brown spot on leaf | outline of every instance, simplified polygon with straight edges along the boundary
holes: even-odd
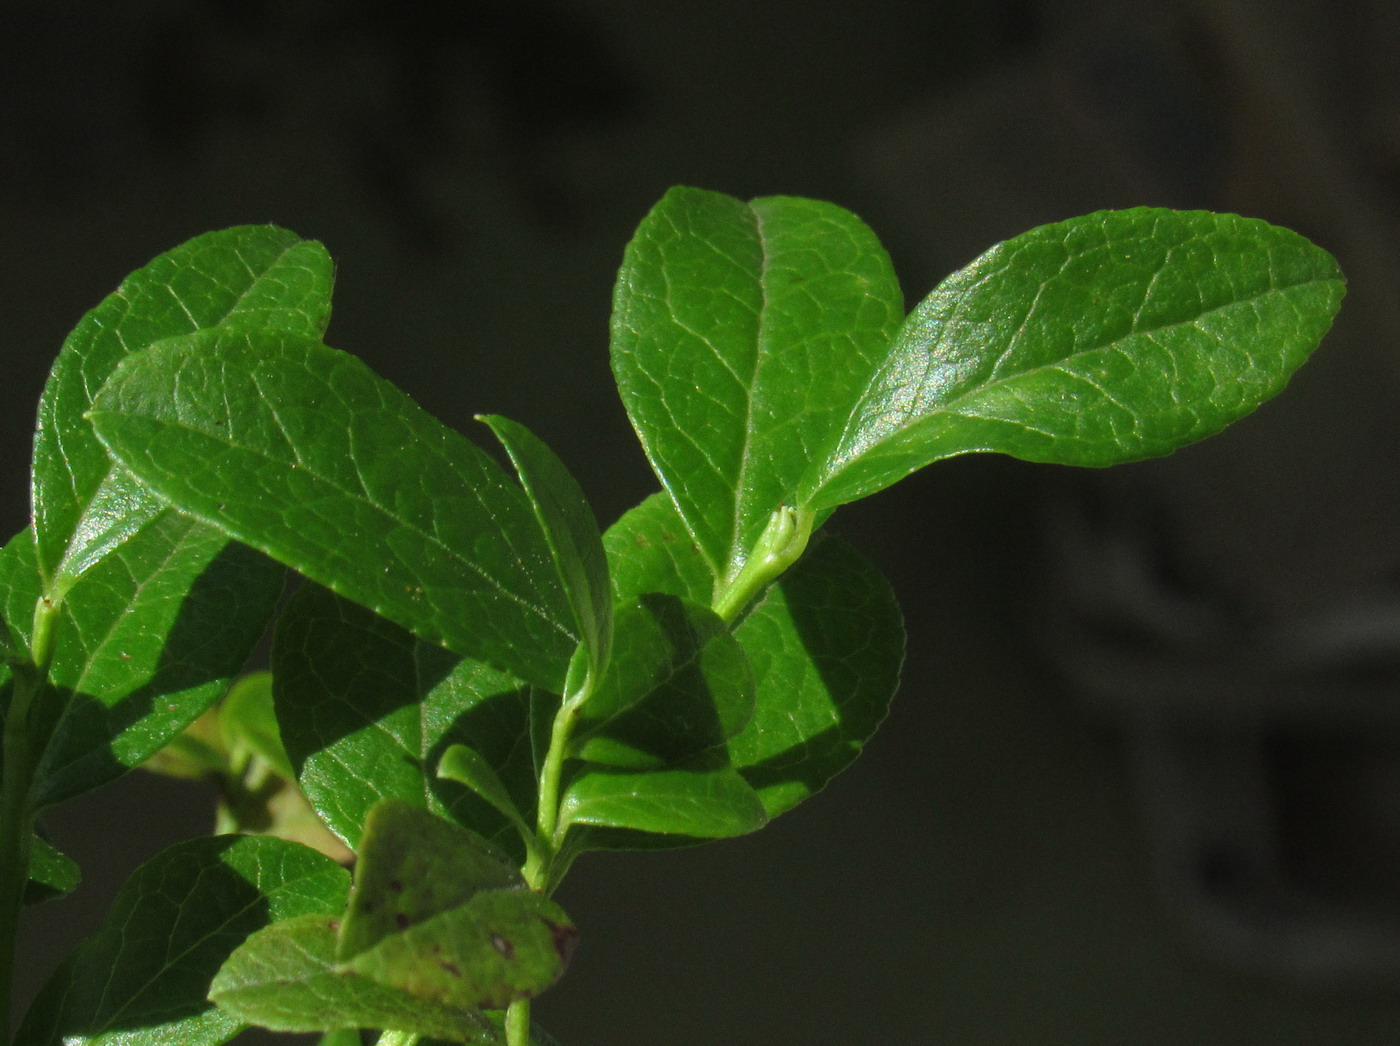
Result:
[[[439,966],[451,976],[460,979],[463,975],[461,969],[453,963],[446,961],[440,961]]]
[[[403,883],[399,880],[395,879],[390,881],[388,885],[391,891],[398,893],[402,893],[404,889]]]
[[[404,912],[397,912],[394,917],[395,925],[401,930],[407,929],[410,924],[410,919]]]

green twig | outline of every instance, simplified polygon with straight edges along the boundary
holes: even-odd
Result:
[[[0,1034],[8,1041],[10,1022],[10,1006],[17,945],[18,921],[29,876],[35,813],[32,805],[33,743],[28,725],[35,698],[43,686],[53,654],[53,644],[59,613],[58,603],[42,597],[36,605],[29,664],[17,664],[12,669],[14,677],[9,705],[5,712],[3,743],[3,771],[0,775],[0,855],[7,855],[0,859]]]
[[[530,999],[519,999],[512,1002],[507,1009],[504,1024],[507,1046],[529,1046],[530,1012]]]
[[[417,1033],[399,1030],[384,1030],[380,1035],[375,1046],[415,1046],[422,1037]]]
[[[798,560],[806,550],[816,516],[809,510],[781,506],[773,514],[752,550],[744,560],[730,571],[729,575],[715,592],[712,607],[717,615],[731,626],[743,611],[760,593]]]

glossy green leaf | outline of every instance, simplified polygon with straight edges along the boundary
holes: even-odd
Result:
[[[202,235],[146,264],[82,319],[63,345],[40,400],[33,473],[33,505],[39,569],[51,593],[60,590],[147,523],[163,506],[113,464],[83,418],[94,396],[123,358],[160,340],[224,324],[281,329],[319,337],[329,319],[333,266],[322,246],[271,226],[245,226]]]
[[[694,839],[726,838],[756,831],[768,820],[759,796],[737,771],[728,766],[694,769],[668,769],[637,772],[620,771],[606,767],[586,766],[566,788],[560,806],[560,826],[579,825],[624,829]]]
[[[94,567],[85,578],[81,597],[63,603],[48,684],[32,711],[30,725],[38,768],[35,801],[40,806],[56,803],[120,776],[161,749],[223,693],[264,632],[282,588],[284,571],[272,562],[195,521],[166,510]],[[0,581],[10,580],[1,605],[25,642],[29,642],[33,608],[40,595],[34,545],[26,533],[9,542],[0,558]]]
[[[606,664],[611,640],[612,602],[605,555],[597,520],[580,486],[552,450],[525,427],[497,414],[479,418],[494,431],[511,459],[541,527],[573,615],[573,623],[586,650],[591,673],[597,679]]]
[[[375,803],[384,798],[403,799],[448,817],[514,852],[520,846],[515,828],[496,809],[463,786],[436,777],[438,763],[452,743],[468,744],[491,764],[521,811],[534,820],[534,759],[529,737],[529,688],[518,679],[453,654],[316,585],[307,584],[293,597],[280,619],[273,650],[274,693],[283,740],[305,793],[332,830],[356,849],[364,820]]]
[[[344,906],[349,877],[337,864],[310,849],[274,838],[225,836],[178,843],[143,866],[127,881],[98,933],[81,945],[46,985],[27,1014],[16,1038],[17,1046],[142,1046],[217,1046],[242,1030],[238,1018],[211,1007],[206,998],[211,981],[228,956],[253,932],[276,921],[302,915],[323,920]]]
[[[838,538],[827,536],[814,542],[805,557],[776,583],[735,628],[734,636],[744,650],[755,677],[754,715],[745,730],[727,743],[731,762],[760,795],[770,818],[814,793],[855,758],[884,717],[897,686],[904,648],[902,617],[887,580],[857,550]],[[604,536],[619,600],[634,598],[638,592],[666,591],[694,600],[709,590],[709,571],[668,500],[657,494],[627,514]]]
[[[871,494],[934,460],[972,451],[995,451],[1038,462],[1100,466],[1160,455],[1216,432],[1279,392],[1320,341],[1340,304],[1345,284],[1333,257],[1294,232],[1235,215],[1142,208],[1097,213],[1032,230],[993,248],[944,282],[910,314],[879,370],[853,400],[845,430],[827,458],[816,464],[802,486],[800,502],[821,510]]]
[[[748,725],[754,710],[754,680],[743,651],[714,612],[672,595],[651,593],[619,608],[614,655],[600,686],[580,708],[573,753],[586,760],[638,769],[666,766],[720,746]]]
[[[439,777],[465,785],[513,823],[524,836],[531,832],[504,783],[489,762],[476,750],[462,744],[454,744],[446,750],[438,765],[437,773]]]
[[[24,900],[26,904],[62,897],[76,889],[81,880],[81,872],[78,864],[36,834],[31,840],[29,879],[25,892]]]
[[[291,333],[223,329],[166,341],[125,361],[99,395],[89,416],[115,458],[178,507],[430,640],[558,690],[575,643],[569,611],[547,547],[524,494],[485,453],[439,422],[353,357]]]
[[[408,1031],[468,1044],[498,1044],[503,1041],[497,1029],[478,1008],[448,1005],[416,997],[343,968],[335,959],[336,921],[323,915],[309,915],[283,921],[253,934],[230,958],[215,978],[209,994],[225,1018],[284,1032],[310,1032],[359,1027]]]
[[[350,902],[341,925],[336,957],[346,961],[414,925],[461,906],[481,891],[524,885],[517,869],[482,838],[411,803],[387,799],[374,806],[366,820]]]
[[[614,295],[611,357],[621,395],[648,456],[715,578],[735,572],[776,508],[788,503],[813,464],[826,461],[847,422],[854,395],[873,376],[903,316],[903,299],[885,251],[864,223],[836,206],[811,200],[772,196],[747,203],[716,193],[680,187],[669,191],[644,220],[626,251]]]

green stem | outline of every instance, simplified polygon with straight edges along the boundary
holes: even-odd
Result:
[[[14,666],[10,701],[5,713],[3,740],[3,769],[0,773],[0,1034],[8,1041],[10,1022],[10,1006],[17,945],[18,921],[30,869],[30,850],[36,814],[32,806],[33,745],[28,722],[34,701],[43,684],[53,655],[53,645],[59,613],[57,603],[42,597],[36,605],[31,643],[30,664]]]
[[[530,1038],[529,1034],[530,1026],[530,999],[520,999],[511,1003],[507,1009],[504,1024],[506,1039],[506,1046],[529,1046]]]
[[[591,680],[587,680],[575,695],[564,695],[551,727],[550,741],[540,773],[537,822],[537,845],[531,850],[522,873],[531,889],[549,893],[555,884],[551,880],[552,866],[561,842],[557,838],[561,782],[569,739],[580,708],[591,692]]]
[[[380,1035],[375,1046],[414,1046],[422,1037],[417,1033],[399,1030],[384,1030]]]
[[[716,590],[712,605],[716,614],[731,626],[743,611],[760,593],[798,560],[805,550],[811,535],[815,516],[810,510],[782,506],[773,513],[765,529],[746,558],[729,572],[729,576]]]

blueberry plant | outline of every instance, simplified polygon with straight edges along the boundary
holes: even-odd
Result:
[[[780,196],[750,201],[681,187],[664,195],[627,246],[615,290],[610,349],[616,384],[661,489],[603,531],[563,461],[518,421],[482,415],[494,454],[440,423],[355,358],[325,345],[333,267],[322,245],[266,225],[204,234],[148,263],[83,318],[61,349],[40,401],[32,470],[32,524],[0,550],[0,703],[4,716],[0,827],[0,996],[9,997],[19,910],[73,889],[80,870],[39,833],[41,812],[152,759],[219,773],[244,791],[220,819],[231,832],[185,841],[154,857],[127,881],[102,927],[62,964],[17,1024],[17,1043],[219,1044],[250,1025],[356,1043],[365,1028],[385,1042],[552,1043],[530,1016],[530,1001],[564,971],[577,931],[552,896],[574,860],[592,849],[665,847],[750,833],[812,795],[853,759],[887,712],[906,642],[892,588],[864,556],[824,526],[833,512],[950,455],[994,451],[1036,462],[1098,467],[1162,454],[1216,432],[1278,392],[1327,331],[1344,291],[1334,259],[1293,232],[1240,216],[1143,208],[1101,212],[1036,229],[998,245],[941,283],[909,313],[885,250],[862,221],[832,204]],[[263,782],[294,784],[348,860],[303,845],[305,823],[272,802]],[[271,675],[238,676],[271,622]],[[284,600],[288,568],[301,580]]]

